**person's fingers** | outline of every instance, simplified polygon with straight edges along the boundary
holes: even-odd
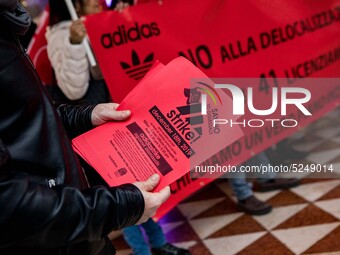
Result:
[[[82,30],[81,30],[79,32],[78,30],[78,35],[82,40],[86,35],[86,31]]]
[[[77,28],[75,32],[78,37],[82,37],[80,36],[84,33],[81,28]]]
[[[72,24],[74,27],[77,27],[83,24],[83,22],[82,21],[78,19],[78,20],[73,21]]]
[[[114,111],[110,110],[112,111],[107,111],[107,115],[106,117],[112,120],[117,120],[119,121],[127,119],[131,114],[131,111],[129,110],[118,111]]]
[[[75,25],[71,27],[71,31],[76,32],[74,33],[78,33],[85,30],[85,27],[81,25],[77,24],[75,24]]]
[[[82,24],[78,24],[80,25],[76,26],[76,28],[75,28],[78,33],[81,32],[86,32],[86,29],[84,25]]]
[[[116,110],[118,108],[119,104],[117,103],[108,103],[108,107],[109,107],[114,110]]]
[[[168,186],[164,188],[158,192],[154,193],[150,192],[151,191],[156,187],[159,182],[160,178],[161,177],[157,174],[153,174],[147,181],[143,182],[137,182],[133,184],[140,189],[143,195],[145,203],[145,209],[143,215],[139,221],[138,224],[145,222],[148,218],[153,217],[156,213],[157,209],[169,198],[170,194],[170,187]]]
[[[92,125],[97,126],[109,121],[121,121],[125,120],[129,118],[131,114],[131,110],[126,110],[118,111],[116,110],[119,105],[120,104],[111,103],[108,103],[104,104],[98,104],[94,109],[91,116]]]
[[[77,20],[72,22],[71,27],[75,27],[79,28],[80,27],[85,28],[85,26],[83,22],[84,21],[79,19]]]
[[[79,26],[82,31],[86,31],[86,28],[84,24],[82,22]]]
[[[158,174],[155,174],[153,175],[147,180],[143,183],[143,185],[142,189],[146,191],[151,191],[158,185],[160,178]]]
[[[103,105],[100,113],[98,113],[98,114],[101,119],[108,120],[124,120],[126,119],[130,116],[131,112],[130,110],[126,110],[118,111],[114,109],[118,107],[118,106],[113,105],[111,106]]]
[[[121,12],[130,5],[128,3],[120,2],[119,2],[115,5],[117,6],[113,9],[116,11]]]
[[[86,28],[83,26],[79,26],[77,29],[78,31],[83,33],[86,32]]]
[[[168,186],[162,189],[162,190],[158,192],[158,198],[161,202],[162,205],[169,197],[171,193],[170,191],[170,187]]]

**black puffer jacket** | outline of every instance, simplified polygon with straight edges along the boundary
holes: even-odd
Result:
[[[100,186],[88,188],[84,174],[74,153],[63,126],[72,131],[69,135],[74,136],[91,128],[90,115],[93,107],[79,107],[61,106],[58,110],[63,123],[54,109],[45,89],[30,62],[17,44],[13,43],[16,39],[0,23],[0,254],[46,254],[50,255],[59,254],[81,255],[90,254],[114,254],[114,249],[106,237],[110,231],[134,224],[138,221],[144,210],[144,201],[141,193],[135,186],[130,184],[108,189]]]

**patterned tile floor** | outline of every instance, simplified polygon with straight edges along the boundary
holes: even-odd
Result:
[[[234,254],[243,255],[288,255],[293,254],[326,255],[340,255],[340,118],[340,109],[338,108],[292,137],[298,139],[295,143],[295,149],[310,152],[308,156],[298,162],[309,163],[332,164],[335,171],[330,179],[319,176],[305,175],[301,180],[301,185],[290,190],[261,193],[254,193],[257,197],[271,204],[274,209],[270,214],[262,216],[250,216],[238,211],[227,180],[223,179],[217,180],[180,204],[160,221],[168,241],[182,247],[189,248],[193,255],[230,255]],[[117,248],[119,255],[132,254],[119,232],[113,242]]]

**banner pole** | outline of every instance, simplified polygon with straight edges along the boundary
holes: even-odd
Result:
[[[93,67],[97,65],[97,64],[90,46],[86,36],[83,41],[82,43],[85,48],[86,52],[87,55],[90,63],[90,66]],[[65,2],[66,4],[71,17],[71,18],[73,21],[78,20],[78,16],[75,9],[73,4],[71,0],[65,0]]]

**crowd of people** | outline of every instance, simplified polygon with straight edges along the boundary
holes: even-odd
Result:
[[[151,192],[159,181],[159,175],[154,175],[144,182],[138,182],[110,188],[90,166],[76,156],[70,143],[70,139],[108,121],[123,121],[129,118],[131,111],[116,111],[118,104],[113,103],[99,67],[90,66],[82,43],[87,34],[83,19],[72,20],[65,1],[49,0],[50,22],[46,35],[48,56],[54,71],[54,84],[43,85],[29,59],[19,39],[31,28],[31,18],[17,0],[0,0],[0,95],[1,99],[0,126],[0,254],[114,254],[114,248],[109,237],[111,231],[121,229],[124,237],[134,254],[141,255],[155,254],[184,255],[191,254],[188,250],[180,248],[168,243],[160,225],[152,219],[157,209],[170,195],[169,186],[158,192]],[[259,191],[268,191],[293,187],[299,184],[298,179],[279,179],[269,171],[266,176],[260,176],[252,185],[244,174],[229,174],[230,185],[237,199],[238,208],[247,214],[260,215],[270,213],[272,206],[254,197],[253,188]],[[285,151],[293,151],[285,141],[277,145],[276,150],[270,149],[251,158],[244,165],[270,164],[270,160],[277,160],[278,155],[286,155]],[[103,8],[98,0],[73,0],[74,7],[79,17],[101,12]],[[109,8],[120,11],[134,3],[111,1]],[[305,156],[294,152],[296,158]],[[144,237],[142,228],[147,236],[147,241]]]

